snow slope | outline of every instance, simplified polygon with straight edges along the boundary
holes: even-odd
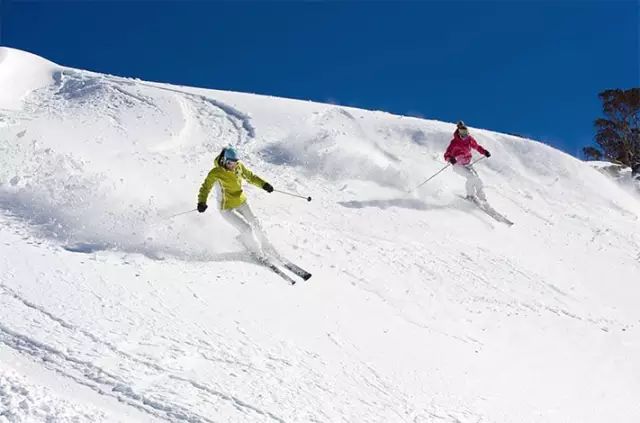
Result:
[[[464,194],[464,181],[448,169],[412,194],[406,193],[443,166],[442,153],[454,128],[452,124],[316,103],[147,82],[61,67],[19,50],[0,49],[0,421],[56,421],[309,422],[640,422],[640,200],[588,165],[541,143],[473,128],[472,133],[493,155],[476,165],[493,206],[517,223],[512,228],[497,222],[458,196]],[[310,281],[291,286],[247,257],[231,229],[214,210],[169,217],[194,208],[198,189],[221,147],[234,144],[250,168],[279,188],[314,197],[311,202],[247,187],[249,201],[278,250],[315,274]]]

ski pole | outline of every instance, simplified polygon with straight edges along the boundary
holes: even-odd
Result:
[[[445,166],[433,175],[417,186],[408,192],[409,193],[410,193],[421,187],[421,186],[425,184],[436,176],[447,168],[451,165],[451,163],[447,163]]]
[[[193,209],[191,210],[175,214],[168,217],[165,219],[171,219],[175,217],[189,213],[196,211],[197,211],[197,209]]]
[[[292,193],[275,189],[273,190],[276,192],[277,192],[291,196],[305,199],[309,202],[312,200],[311,197],[307,197]]]
[[[470,165],[473,165],[486,158],[486,156],[483,156],[479,158],[472,162]]]

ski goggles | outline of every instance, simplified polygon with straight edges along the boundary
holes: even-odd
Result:
[[[468,130],[466,129],[459,129],[458,131],[459,135],[463,138],[467,136],[468,136]]]

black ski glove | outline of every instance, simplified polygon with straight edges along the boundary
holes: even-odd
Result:
[[[205,212],[208,207],[206,203],[198,203],[197,206],[197,210],[200,214],[201,213]]]
[[[452,165],[455,165],[457,161],[455,158],[456,157],[451,157],[449,161]]]
[[[266,181],[262,187],[262,188],[269,193],[272,193],[274,190],[273,186],[267,182]]]
[[[491,153],[487,150],[485,150],[484,154],[488,159],[491,155]]]

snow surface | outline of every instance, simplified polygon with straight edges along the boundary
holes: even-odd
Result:
[[[49,389],[31,385],[13,371],[9,371],[0,368],[0,414],[0,422],[33,422],[42,421],[55,422],[108,421],[105,413],[95,409],[88,409],[84,406],[60,397]]]
[[[454,128],[453,124],[302,101],[153,83],[61,67],[24,52],[0,47],[0,319],[0,422],[45,421],[319,422],[640,422],[640,199],[585,163],[538,142],[474,128],[471,132],[493,155],[476,165],[492,205],[516,223],[507,228],[464,200],[464,181],[448,169],[410,195],[406,193],[444,166],[442,155]],[[247,187],[250,203],[278,250],[315,275],[293,287],[246,256],[231,229],[212,207],[204,214],[171,215],[194,209],[199,186],[221,147],[234,144],[248,166],[278,188],[314,197],[311,202]]]

